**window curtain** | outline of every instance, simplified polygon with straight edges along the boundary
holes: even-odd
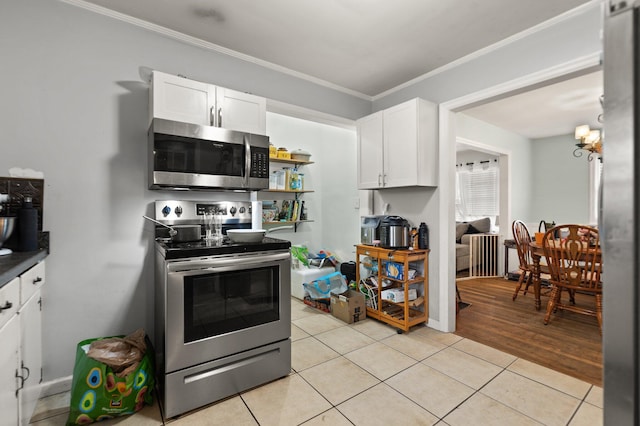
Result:
[[[456,221],[465,221],[472,220],[483,217],[491,217],[494,221],[499,212],[498,169],[497,162],[493,161],[485,161],[481,162],[471,163],[457,165],[456,176]]]

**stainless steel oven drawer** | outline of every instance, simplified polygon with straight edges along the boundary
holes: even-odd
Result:
[[[162,404],[166,418],[170,418],[251,388],[288,375],[291,370],[291,339],[281,341],[181,370],[166,375],[162,398]]]

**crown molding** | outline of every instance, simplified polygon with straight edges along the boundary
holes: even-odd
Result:
[[[469,108],[486,102],[495,99],[509,95],[516,94],[534,88],[538,85],[548,84],[558,79],[565,79],[570,76],[575,75],[585,74],[601,67],[602,62],[601,57],[601,53],[594,53],[545,69],[499,84],[480,91],[476,92],[442,103],[441,106],[455,112],[463,108]]]
[[[155,24],[100,6],[81,0],[59,0],[59,1],[88,10],[92,12],[125,22],[138,27],[161,34],[170,38],[198,47],[226,55],[240,60],[251,63],[297,78],[340,92],[368,101],[372,101],[372,97],[364,94],[300,72],[232,50],[216,44]]]
[[[460,58],[445,65],[376,95],[370,96],[300,72],[232,50],[216,44],[140,19],[82,0],[59,0],[60,1],[78,7],[115,19],[119,20],[144,29],[155,32],[184,43],[219,53],[300,79],[333,90],[371,102],[375,101],[441,73],[445,72],[503,47],[507,45],[553,26],[592,9],[596,7],[602,7],[604,0],[594,0],[563,13],[535,26]]]
[[[499,41],[484,48],[478,50],[422,75],[372,97],[372,100],[375,101],[441,73],[447,71],[497,50],[517,41],[542,31],[569,19],[584,13],[596,7],[602,7],[603,0],[591,0],[591,1],[561,14],[528,29]]]
[[[271,99],[267,99],[267,111],[273,113],[315,122],[354,131],[356,130],[356,122],[350,119],[318,111],[295,105]]]

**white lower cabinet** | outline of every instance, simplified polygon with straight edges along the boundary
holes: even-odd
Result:
[[[42,333],[41,288],[44,283],[44,260],[15,279],[0,288],[0,358],[0,426],[28,425],[40,395],[42,376]]]
[[[19,368],[19,350],[20,328],[18,316],[14,314],[0,330],[0,372],[0,426],[15,426],[19,420],[19,407],[17,395],[18,381],[16,374]]]
[[[20,367],[19,371],[22,376],[21,388],[19,394],[19,400],[22,425],[28,425],[40,395],[42,379],[42,328],[41,291],[39,289],[27,302],[23,304],[19,312],[20,326]]]

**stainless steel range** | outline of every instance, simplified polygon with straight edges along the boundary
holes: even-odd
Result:
[[[155,349],[161,404],[165,417],[169,418],[289,374],[291,368],[290,313],[290,242],[267,237],[258,243],[232,243],[226,238],[217,242],[207,242],[202,239],[191,242],[171,243],[165,228],[157,226],[156,234]],[[204,211],[210,211],[223,216],[223,234],[230,228],[250,228],[251,222],[250,202],[156,201],[155,206],[155,219],[167,225],[202,224]]]

